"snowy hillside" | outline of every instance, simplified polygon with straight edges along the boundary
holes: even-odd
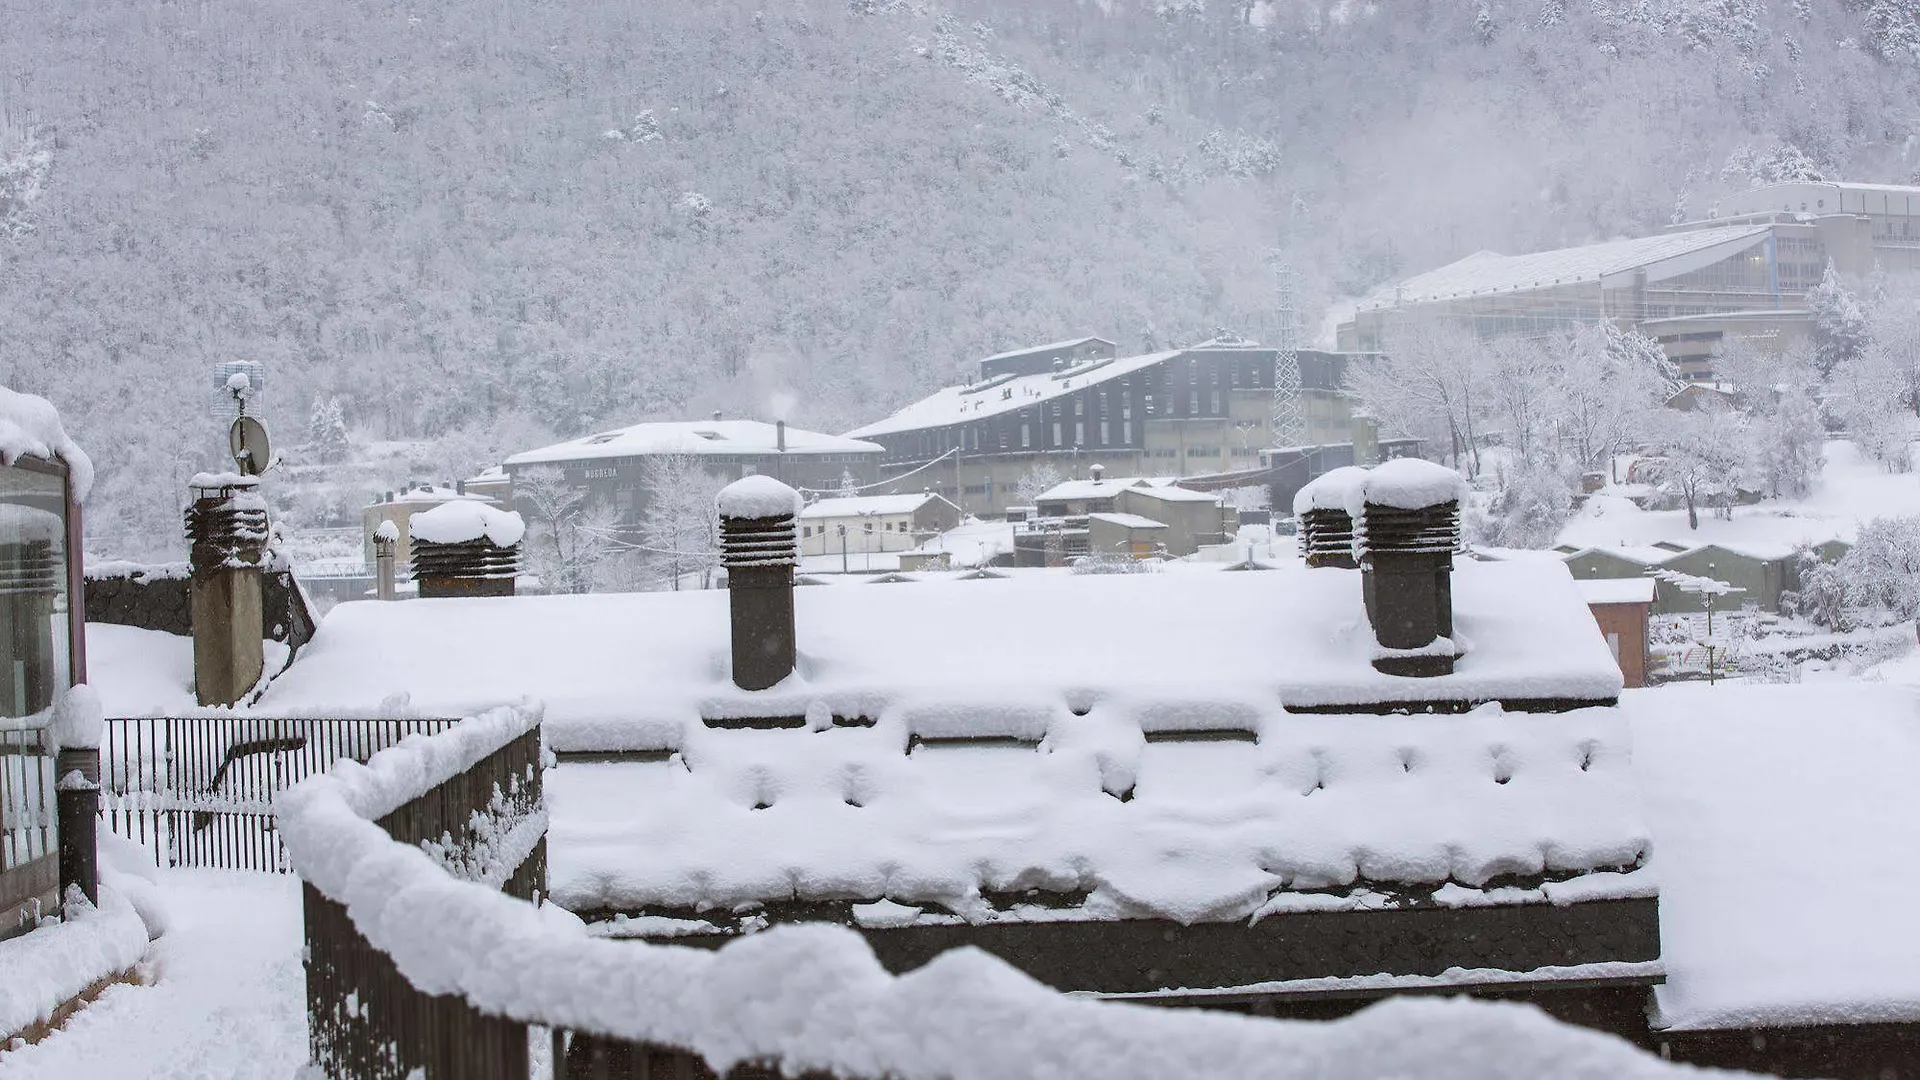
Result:
[[[0,380],[61,397],[103,470],[93,521],[112,532],[172,527],[176,463],[218,437],[203,404],[214,360],[262,359],[273,376],[263,407],[285,428],[302,424],[315,397],[339,394],[359,439],[437,439],[479,467],[481,434],[511,427],[539,440],[662,415],[776,413],[830,431],[881,415],[999,348],[1084,331],[1132,346],[1198,336],[1221,323],[1262,334],[1270,286],[1262,262],[1278,248],[1301,267],[1309,306],[1484,248],[1513,251],[1648,230],[1753,180],[1818,171],[1860,179],[1907,180],[1920,66],[1897,0],[1763,5],[1755,0],[1647,5],[1530,0],[1174,4],[1040,0],[722,2],[636,7],[593,0],[469,9],[275,1],[129,9],[63,1],[11,11],[0,65]]]

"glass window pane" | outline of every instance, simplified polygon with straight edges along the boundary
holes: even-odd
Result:
[[[0,875],[56,853],[53,744],[49,732],[53,700],[68,684],[69,657],[64,485],[59,476],[0,466],[0,649],[0,797]]]

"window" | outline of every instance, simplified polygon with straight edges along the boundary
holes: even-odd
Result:
[[[1085,402],[1083,398],[1076,396],[1074,399],[1074,405],[1073,412],[1076,417],[1083,415]]]
[[[1022,423],[1020,430],[1020,445],[1023,449],[1031,447],[1031,432],[1030,425],[1026,423]]]
[[[31,883],[25,894],[40,895],[42,875],[55,875],[57,858],[55,748],[51,730],[51,708],[57,696],[71,684],[71,648],[74,614],[69,600],[65,483],[61,473],[25,460],[15,467],[0,467],[0,573],[7,585],[0,597],[0,755],[0,895],[12,895]],[[0,936],[12,930],[13,926],[0,927]]]
[[[1063,445],[1062,428],[1061,422],[1055,421],[1052,426],[1052,445],[1056,447]]]
[[[1100,421],[1099,432],[1099,441],[1102,446],[1108,445],[1110,441],[1110,422],[1104,419]]]
[[[1188,415],[1196,415],[1199,413],[1199,394],[1198,390],[1192,390],[1189,392],[1188,407]]]
[[[1075,421],[1074,446],[1084,445],[1085,441],[1085,425],[1083,421]]]
[[[1130,419],[1123,419],[1121,427],[1121,443],[1130,445],[1132,441],[1132,428]]]
[[[1211,400],[1210,407],[1212,413],[1218,415],[1221,411],[1221,395],[1218,389],[1211,390]]]

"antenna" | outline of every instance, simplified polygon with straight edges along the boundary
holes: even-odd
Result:
[[[212,415],[223,420],[245,415],[247,402],[254,400],[266,387],[267,381],[264,366],[260,361],[245,360],[217,362],[213,366],[213,383],[215,390],[211,406]],[[244,386],[240,385],[236,376],[245,376]]]
[[[1300,330],[1296,291],[1297,277],[1292,264],[1277,256],[1272,265],[1275,282],[1276,316],[1276,354],[1271,420],[1272,444],[1275,448],[1303,445],[1307,437],[1300,399],[1301,377],[1298,357]]]

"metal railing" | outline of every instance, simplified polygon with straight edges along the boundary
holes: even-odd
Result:
[[[291,871],[273,823],[273,801],[279,792],[306,777],[323,772],[342,758],[361,762],[410,735],[435,733],[457,722],[447,718],[267,718],[221,715],[108,719],[101,748],[102,791],[101,812],[106,827],[150,850],[158,865],[287,872]]]
[[[10,726],[0,728],[0,938],[16,931],[16,910],[31,924],[35,902],[53,892],[57,881],[58,848],[55,745],[50,727],[6,721]]]

